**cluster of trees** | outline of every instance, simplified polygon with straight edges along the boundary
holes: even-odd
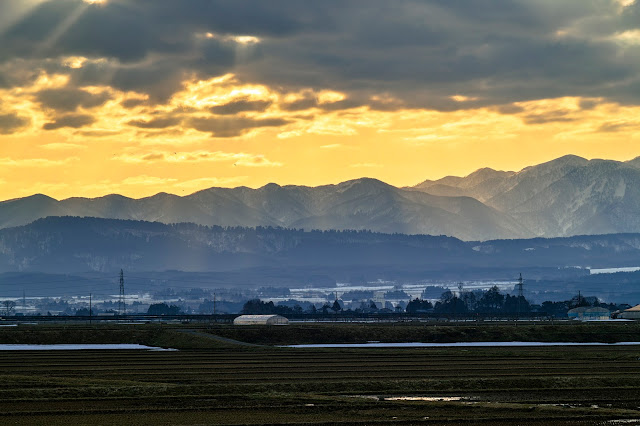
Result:
[[[481,313],[496,313],[509,314],[526,313],[531,312],[531,305],[524,296],[505,295],[501,293],[497,286],[494,286],[487,291],[462,291],[458,295],[449,290],[444,291],[435,305],[428,301],[416,298],[407,305],[406,311],[410,313],[431,312],[445,314],[465,314],[474,312]]]
[[[487,291],[461,292],[459,296],[449,290],[442,293],[439,300],[434,305],[430,301],[417,298],[409,302],[406,308],[407,313],[468,314],[472,312],[514,314],[531,312],[531,304],[523,297],[502,294],[496,286]],[[343,312],[365,313],[380,312],[381,310],[373,301],[363,302],[360,307],[353,310],[349,309],[344,311],[340,301],[336,300],[331,304],[326,303],[319,309],[312,305],[305,311],[300,305],[289,306],[273,304],[273,301],[265,302],[258,299],[253,299],[246,302],[243,307],[241,313],[246,314],[278,314],[282,315],[308,313],[321,313],[325,314]]]
[[[278,314],[280,315],[308,313],[313,314],[319,313],[328,314],[331,310],[335,313],[342,311],[342,306],[337,299],[332,305],[324,304],[319,310],[314,304],[309,304],[309,307],[305,310],[298,304],[291,306],[281,304],[275,305],[273,301],[265,302],[259,299],[252,299],[245,303],[241,311],[242,314]]]
[[[405,311],[410,314],[427,313],[455,315],[460,315],[476,313],[484,314],[513,315],[535,312],[543,312],[549,315],[559,317],[566,317],[567,311],[573,308],[583,306],[604,307],[611,311],[628,309],[629,305],[625,304],[608,304],[602,303],[595,297],[584,297],[579,295],[569,300],[557,302],[547,301],[539,305],[530,303],[525,297],[501,293],[496,285],[488,290],[462,291],[455,293],[449,290],[442,292],[438,300],[434,303],[428,300],[417,298],[407,303]],[[293,304],[293,300],[287,305],[261,301],[260,299],[253,299],[246,302],[243,307],[241,313],[246,314],[278,314],[283,315],[308,313],[313,314],[320,313],[324,314],[344,312],[353,313],[393,312],[394,310],[379,307],[372,301],[361,303],[359,308],[345,310],[340,300],[336,300],[332,303],[326,303],[320,308],[308,303],[304,308],[297,304]],[[349,296],[361,295],[370,293],[353,291],[345,294]],[[402,312],[401,307],[397,306],[395,312]]]
[[[607,309],[611,312],[625,310],[631,307],[631,305],[627,304],[602,303],[595,297],[584,297],[579,294],[571,299],[563,301],[545,301],[540,305],[540,309],[550,315],[556,317],[565,317],[570,309],[581,307],[601,307]]]
[[[178,315],[183,314],[179,306],[173,305],[168,305],[165,303],[158,303],[156,304],[151,304],[148,309],[147,314],[152,315]]]
[[[566,317],[569,310],[578,307],[602,307],[612,311],[628,309],[630,305],[624,304],[602,303],[595,297],[584,297],[579,294],[571,299],[563,301],[546,301],[539,305],[532,304],[524,296],[520,297],[508,294],[502,294],[496,286],[487,291],[483,290],[463,292],[457,295],[449,290],[444,291],[435,305],[429,301],[416,298],[408,303],[406,312],[411,313],[429,312],[447,314],[457,314],[478,313],[489,314],[494,313],[511,315],[520,313],[543,312],[550,316],[561,317]]]
[[[258,315],[269,314],[278,314],[283,315],[297,313],[304,313],[303,309],[298,305],[292,307],[284,305],[275,305],[273,301],[265,302],[258,299],[253,299],[246,302],[243,307],[241,313],[244,314],[254,314]]]

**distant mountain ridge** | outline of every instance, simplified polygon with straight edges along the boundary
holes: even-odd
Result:
[[[581,291],[611,300],[635,300],[640,298],[640,272],[590,275],[587,268],[636,267],[640,256],[640,234],[597,235],[550,239],[541,238],[466,242],[447,236],[387,234],[364,231],[308,231],[268,227],[206,227],[187,223],[168,225],[156,222],[72,217],[48,217],[27,225],[0,230],[0,279],[4,297],[39,296],[81,295],[87,297],[89,293],[113,300],[117,297],[119,270],[124,269],[127,294],[144,294],[168,288],[232,288],[236,290],[268,286],[287,287],[341,288],[337,283],[390,285],[389,282],[430,285],[467,281],[473,285],[482,282],[515,283],[520,272],[524,275],[527,294],[540,300],[570,298]]]
[[[389,233],[447,235],[466,240],[483,240],[507,238],[562,237],[574,235],[640,232],[640,158],[625,162],[606,160],[590,160],[569,155],[515,172],[482,168],[465,177],[450,176],[434,181],[429,180],[408,188],[398,188],[375,179],[365,178],[315,187],[269,184],[257,189],[244,187],[207,189],[183,197],[164,193],[140,199],[132,199],[117,194],[94,198],[71,198],[59,201],[43,195],[39,195],[0,202],[0,229],[28,224],[38,219],[53,216],[70,216],[152,221],[168,224],[186,222],[210,226],[274,226],[309,229],[366,230]]]
[[[321,230],[336,229],[371,230],[390,233],[452,235],[467,239],[505,238],[527,234],[513,219],[470,197],[446,197],[394,187],[378,180],[363,178],[338,184],[316,187],[267,185],[256,190],[245,187],[231,188],[209,188],[184,197],[162,193],[147,198],[135,199],[114,195],[91,199],[83,198],[71,198],[60,201],[41,195],[0,202],[0,228],[23,225],[47,216],[72,216],[155,221],[165,223],[179,223],[186,222],[204,225],[237,226],[275,226]]]
[[[0,273],[13,271],[57,273],[116,272],[123,268],[129,271],[219,271],[244,270],[260,267],[276,268],[317,267],[324,270],[338,266],[368,269],[387,265],[397,268],[416,267],[422,270],[452,270],[459,275],[459,268],[536,268],[541,265],[554,270],[577,266],[605,267],[610,265],[635,266],[640,255],[640,234],[623,234],[544,239],[529,239],[478,241],[465,242],[452,237],[423,235],[386,234],[367,231],[307,231],[269,227],[206,227],[187,223],[168,225],[156,222],[72,217],[48,217],[27,225],[0,230]]]
[[[413,189],[439,196],[469,196],[508,215],[535,236],[554,237],[587,234],[602,234],[640,231],[640,162],[640,158],[624,162],[608,160],[590,160],[570,155],[539,165],[525,168],[519,172],[500,172],[489,169],[482,169],[464,178],[453,179],[445,178],[435,181],[426,181],[416,185]]]

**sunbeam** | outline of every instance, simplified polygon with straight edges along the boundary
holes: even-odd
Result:
[[[90,6],[86,1],[84,4],[81,4],[56,27],[38,49],[38,53],[45,53],[52,47],[56,44],[60,37],[64,35],[68,30],[85,12]]]
[[[5,1],[0,2],[0,38],[4,35],[7,30],[30,14],[38,6],[47,0],[23,0],[21,1],[15,1],[11,2]]]

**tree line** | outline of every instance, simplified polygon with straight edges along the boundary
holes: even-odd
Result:
[[[510,316],[538,312],[557,317],[565,317],[570,309],[583,306],[590,307],[603,307],[611,311],[627,309],[630,305],[624,304],[602,303],[595,297],[584,297],[579,295],[569,300],[556,302],[546,301],[541,304],[533,304],[523,296],[503,294],[496,285],[487,290],[461,291],[456,293],[449,290],[444,291],[436,302],[420,298],[416,298],[408,302],[404,310],[397,306],[395,310],[381,309],[374,301],[362,302],[358,308],[352,309],[344,309],[342,302],[336,299],[332,304],[326,302],[319,308],[312,304],[306,310],[298,305],[291,306],[275,304],[273,301],[265,302],[259,299],[253,299],[246,302],[241,310],[241,314],[305,314],[372,313],[399,313],[404,312],[410,314],[440,314],[451,315],[490,314]]]

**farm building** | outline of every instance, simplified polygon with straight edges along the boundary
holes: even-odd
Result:
[[[610,312],[608,309],[599,307],[580,307],[569,310],[567,314],[570,319],[583,320],[604,320],[610,318]]]
[[[627,319],[632,319],[636,320],[640,319],[640,305],[637,305],[633,307],[625,310],[618,315],[618,318]]]
[[[273,314],[275,315],[242,315],[234,319],[234,325],[288,325],[288,319],[282,316]]]

